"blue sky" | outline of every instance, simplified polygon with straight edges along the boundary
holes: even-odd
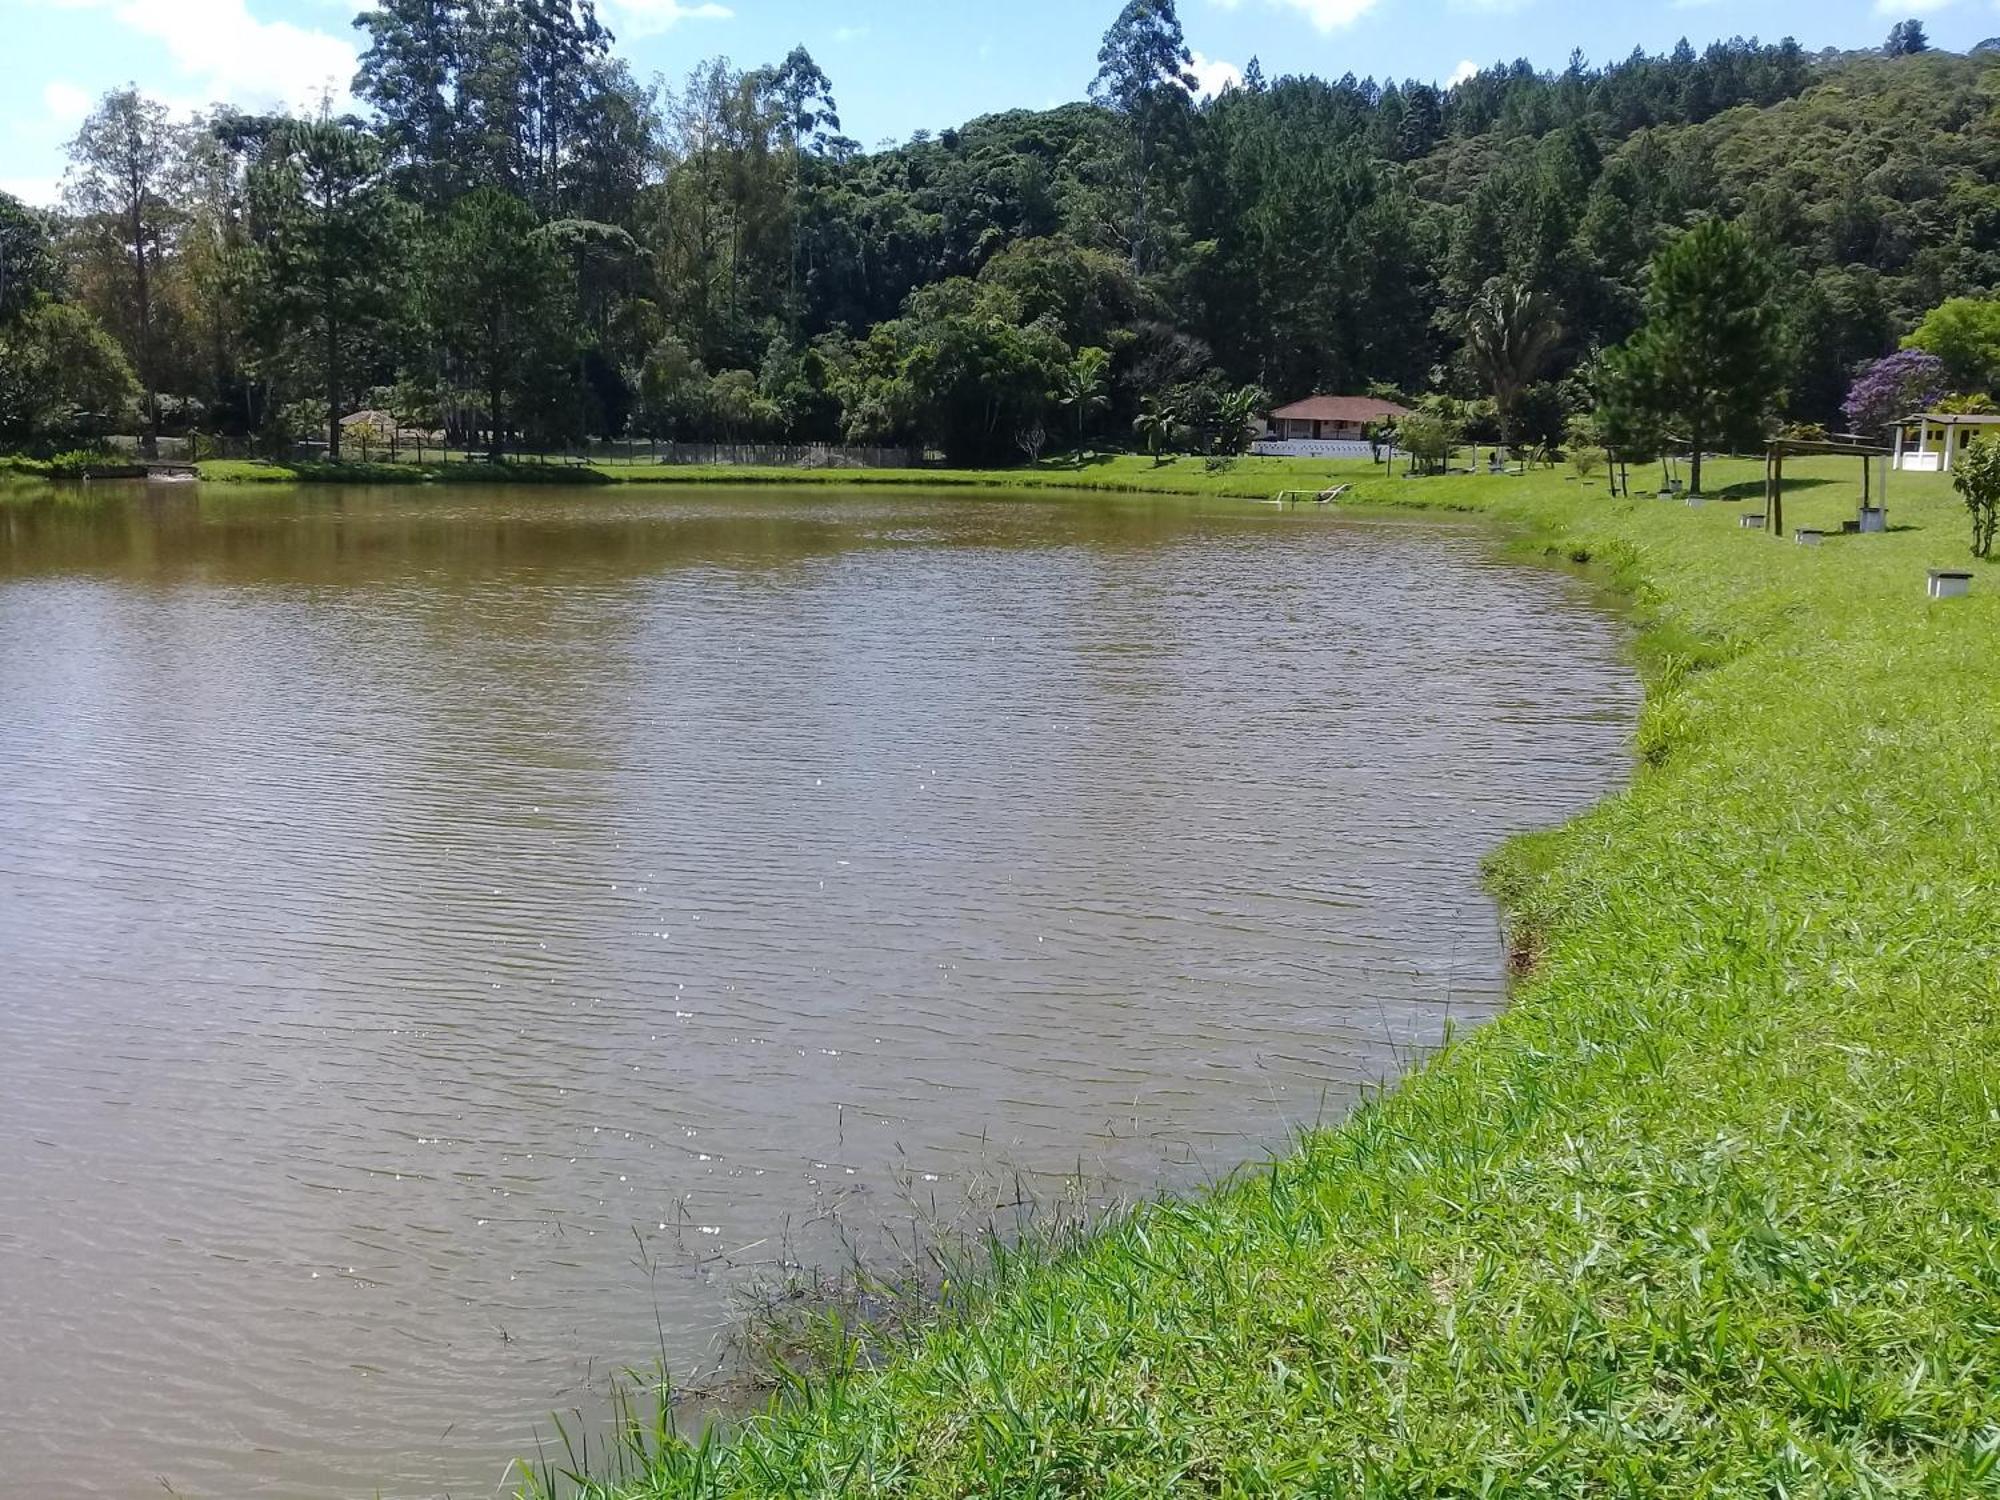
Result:
[[[834,81],[847,132],[869,146],[1008,106],[1039,107],[1080,96],[1093,74],[1097,40],[1117,9],[1117,0],[1007,0],[979,5],[923,0],[599,0],[637,74],[677,79],[701,58],[721,52],[744,65],[775,59],[797,42],[807,45]],[[1877,45],[1897,18],[1920,14],[1937,44],[1961,49],[2000,31],[1997,0],[1679,0],[1603,0],[1584,8],[1568,0],[1181,0],[1181,18],[1207,78],[1221,81],[1256,55],[1271,75],[1300,72],[1450,79],[1461,67],[1524,56],[1540,66],[1559,67],[1578,45],[1594,61],[1622,57],[1636,45],[1660,51],[1685,34],[1699,46],[1721,35],[1795,36],[1807,48]],[[7,52],[0,102],[0,188],[39,202],[53,197],[63,168],[62,148],[93,98],[127,81],[184,108],[222,100],[250,106],[300,102],[352,77],[355,0],[0,0],[0,30]]]

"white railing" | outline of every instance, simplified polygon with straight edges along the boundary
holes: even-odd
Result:
[[[1329,459],[1373,458],[1377,452],[1364,440],[1265,439],[1253,443],[1250,451],[1254,456]],[[1391,456],[1391,452],[1385,444],[1381,451],[1384,456]]]

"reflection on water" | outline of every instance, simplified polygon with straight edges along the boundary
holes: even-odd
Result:
[[[861,1225],[893,1215],[909,1186],[947,1198],[1001,1165],[1055,1178],[1078,1169],[1132,1191],[1195,1184],[1254,1157],[1500,999],[1498,935],[1475,866],[1506,833],[1574,812],[1621,778],[1633,692],[1608,629],[1560,579],[1497,566],[1478,532],[1176,502],[763,493],[178,492],[0,506],[0,1472],[24,1494],[328,1497],[490,1493],[543,1416],[661,1347],[685,1370],[711,1351],[735,1264],[778,1241],[831,1254],[826,1215]]]

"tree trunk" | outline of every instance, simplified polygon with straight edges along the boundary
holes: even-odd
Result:
[[[157,458],[160,423],[158,395],[154,378],[150,294],[150,273],[144,241],[143,188],[134,190],[132,198],[132,225],[136,278],[136,298],[139,328],[140,377],[144,386],[146,430],[142,439],[142,455],[147,458]]]
[[[1691,462],[1689,495],[1694,496],[1701,495],[1703,434],[1699,425],[1695,423],[1691,436]]]
[[[1138,155],[1138,167],[1133,252],[1133,268],[1136,275],[1144,275],[1146,268],[1145,257],[1148,235],[1148,184],[1151,162],[1151,144],[1141,127]]]
[[[330,317],[326,325],[325,346],[326,370],[326,396],[328,411],[328,458],[331,463],[341,462],[342,414],[340,408],[341,381],[338,365],[338,340],[336,324]]]

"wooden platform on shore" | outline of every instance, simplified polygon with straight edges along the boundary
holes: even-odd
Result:
[[[195,479],[199,473],[197,464],[191,461],[152,460],[112,461],[88,465],[81,470],[80,477],[87,481],[167,478],[176,479]]]

